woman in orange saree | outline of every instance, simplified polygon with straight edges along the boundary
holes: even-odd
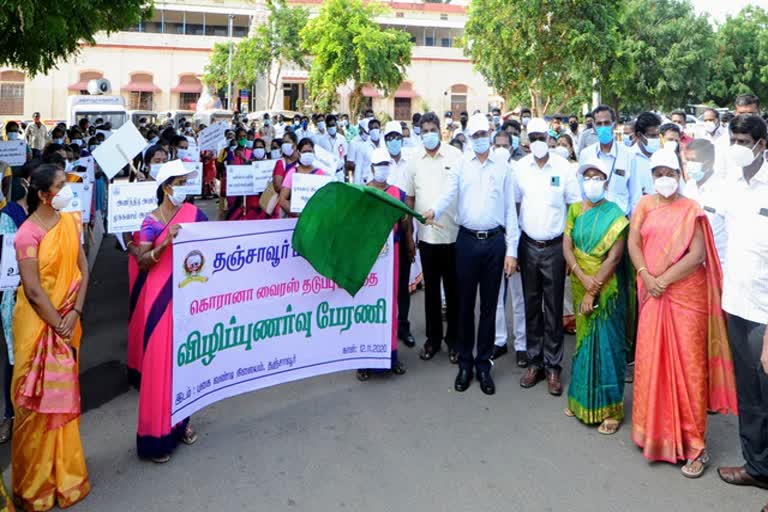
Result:
[[[649,460],[674,463],[684,460],[683,475],[690,478],[700,477],[710,459],[704,448],[708,410],[724,413],[736,411],[735,384],[723,313],[720,305],[722,274],[711,229],[704,213],[697,203],[679,195],[680,166],[675,153],[662,150],[653,155],[651,164],[656,194],[643,197],[633,213],[630,226],[629,249],[633,263],[637,269],[639,312],[635,370],[632,438]]]
[[[79,374],[79,351],[82,332],[80,322],[88,281],[88,263],[80,244],[81,221],[79,213],[59,213],[72,200],[73,194],[66,182],[64,172],[56,165],[43,165],[34,170],[30,178],[28,197],[29,218],[20,228],[15,239],[15,244],[21,280],[13,322],[15,368],[11,388],[16,415],[12,445],[12,463],[13,491],[18,507],[26,511],[47,511],[55,506],[66,508],[85,498],[90,488],[79,430],[80,403]]]

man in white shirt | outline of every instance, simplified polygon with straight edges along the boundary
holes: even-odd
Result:
[[[637,179],[633,177],[632,169],[634,156],[627,147],[615,141],[614,133],[616,117],[612,108],[606,105],[600,105],[593,111],[593,119],[598,142],[585,148],[579,155],[579,160],[582,165],[595,158],[601,161],[608,171],[608,187],[606,195],[607,199],[617,204],[628,217],[633,207],[643,194]]]
[[[425,294],[424,302],[426,331],[427,338],[419,357],[427,362],[439,353],[444,340],[449,350],[449,360],[454,364],[458,362],[457,344],[458,336],[458,292],[456,280],[456,241],[458,229],[455,219],[456,206],[455,201],[446,209],[439,227],[431,225],[419,225],[419,240],[418,249],[423,271]],[[417,211],[425,211],[437,202],[448,179],[449,174],[462,158],[461,151],[439,140],[441,131],[439,118],[433,111],[420,116],[419,121],[423,144],[412,156],[408,166],[403,184],[406,195],[406,204]],[[445,291],[446,316],[447,330],[443,327],[441,285]]]
[[[684,149],[684,154],[686,158],[686,171],[688,179],[682,191],[685,196],[698,202],[703,209],[709,220],[713,233],[715,244],[722,267],[725,268],[725,260],[727,237],[725,226],[724,208],[725,202],[729,200],[723,192],[725,184],[723,178],[716,175],[714,169],[715,153],[714,144],[704,139],[692,139]]]
[[[314,144],[321,147],[327,151],[332,152],[333,150],[330,143],[328,139],[328,133],[326,127],[326,118],[324,114],[319,114],[316,119],[316,123],[317,131],[311,135]]]
[[[653,153],[659,150],[661,146],[661,142],[659,130],[661,123],[661,119],[655,113],[649,112],[644,112],[639,114],[634,123],[635,134],[634,157],[632,173],[637,184],[640,194],[639,196],[634,196],[636,200],[631,206],[631,211],[633,211],[642,195],[651,194],[656,194],[654,186],[650,160]]]
[[[477,371],[481,389],[487,395],[495,394],[495,385],[490,373],[495,333],[495,318],[502,271],[509,277],[516,272],[519,231],[514,194],[514,181],[505,161],[497,158],[491,151],[491,133],[486,115],[476,114],[469,119],[468,128],[473,144],[473,154],[464,156],[449,174],[444,191],[432,210],[425,212],[425,220],[438,222],[457,199],[457,223],[460,227],[456,247],[456,264],[459,294],[459,370],[454,387],[459,393],[467,390],[473,377],[473,370]],[[479,289],[480,297],[480,316],[477,331],[477,354],[473,355],[475,347],[475,305]]]
[[[515,180],[516,202],[520,204],[520,227],[522,231],[519,252],[525,298],[527,341],[529,366],[520,383],[523,388],[531,388],[546,377],[550,394],[557,396],[562,395],[562,385],[560,376],[563,353],[563,315],[565,272],[566,267],[562,245],[568,206],[582,199],[575,171],[567,160],[548,151],[549,130],[545,120],[537,118],[530,121],[527,128],[532,153],[518,161],[515,168]]]
[[[726,176],[727,160],[727,154],[730,143],[730,139],[728,135],[728,130],[721,125],[720,116],[718,111],[710,108],[704,111],[703,116],[704,125],[702,137],[715,145],[715,162],[714,166],[715,172],[718,176],[723,178]]]
[[[285,132],[286,126],[282,114],[277,114],[276,118],[276,122],[274,124],[274,133],[275,139],[281,140]]]
[[[327,133],[324,135],[321,147],[324,147],[336,157],[338,162],[337,167],[337,173],[342,172],[345,168],[348,146],[345,137],[338,134],[338,123],[337,119],[334,115],[330,115],[325,118],[326,127],[325,129]]]
[[[47,127],[41,122],[41,117],[39,112],[35,112],[33,115],[33,122],[28,125],[26,129],[25,136],[28,146],[32,149],[34,156],[39,156],[49,139],[49,135]]]
[[[728,243],[725,268],[722,307],[728,314],[728,336],[732,352],[737,391],[740,439],[745,465],[738,467],[719,467],[718,472],[722,480],[730,484],[754,486],[768,489],[768,375],[768,229],[768,162],[765,157],[768,128],[760,116],[747,114],[737,116],[729,123],[731,147],[728,153],[729,172],[736,174],[729,183],[725,214]]]
[[[364,119],[360,124],[360,132],[361,142],[357,144],[355,148],[354,159],[355,168],[354,173],[354,184],[366,184],[371,178],[371,163],[370,158],[373,150],[380,146],[380,122],[376,119],[368,120]]]

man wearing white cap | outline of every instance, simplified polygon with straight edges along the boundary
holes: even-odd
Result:
[[[445,190],[433,209],[424,213],[426,221],[439,220],[457,197],[457,221],[460,227],[456,247],[456,264],[459,293],[459,371],[455,381],[455,390],[462,392],[468,389],[476,369],[482,392],[488,395],[495,394],[495,385],[490,375],[491,361],[494,346],[496,309],[503,270],[508,277],[516,272],[519,231],[514,194],[514,181],[505,161],[499,159],[491,153],[491,135],[487,118],[480,113],[470,117],[468,125],[474,153],[465,155],[449,175]],[[475,344],[475,327],[474,316],[478,287],[480,295],[480,316],[477,334],[477,354],[473,356]]]
[[[380,141],[380,123],[376,118],[368,120],[364,119],[360,125],[360,134],[362,141],[356,146],[354,164],[355,164],[354,179],[354,184],[364,184],[371,180],[371,155],[373,150],[381,146]]]
[[[562,245],[567,213],[569,205],[581,200],[581,193],[576,174],[568,161],[548,151],[549,129],[545,119],[535,118],[529,122],[527,128],[530,144],[531,154],[518,161],[515,170],[516,201],[520,204],[520,227],[522,231],[519,253],[526,308],[527,347],[529,366],[520,383],[523,388],[533,387],[547,376],[549,393],[557,397],[563,393],[560,376],[563,353],[563,315],[565,272],[565,264]]]

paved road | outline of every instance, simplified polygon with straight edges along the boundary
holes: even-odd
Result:
[[[713,465],[700,480],[686,480],[675,465],[647,463],[629,437],[629,417],[617,435],[607,438],[563,415],[564,399],[549,397],[543,383],[529,391],[518,386],[521,373],[510,356],[501,360],[494,370],[498,390],[495,397],[485,397],[476,383],[463,395],[452,390],[455,367],[450,365],[445,352],[426,364],[418,359],[416,349],[400,349],[409,372],[401,377],[381,377],[362,384],[349,372],[305,380],[230,399],[204,410],[192,419],[202,437],[195,447],[179,447],[170,463],[162,466],[136,459],[135,436],[137,393],[125,385],[122,362],[125,356],[125,296],[126,282],[124,258],[107,243],[102,250],[89,296],[83,352],[83,389],[85,408],[81,428],[94,492],[73,510],[84,512],[220,511],[259,510],[286,511],[542,511],[757,511],[768,499],[768,492],[726,486],[717,478],[714,466],[741,462],[735,417],[710,417],[709,443]],[[424,338],[421,292],[413,300],[414,333],[421,342]],[[10,481],[8,444],[0,452],[6,482]],[[627,386],[627,404],[631,411],[632,387]],[[569,353],[574,339],[567,340]]]

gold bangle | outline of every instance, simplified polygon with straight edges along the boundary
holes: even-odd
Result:
[[[646,271],[647,273],[648,269],[646,267],[642,267],[638,269],[637,272],[638,276],[641,272]]]
[[[152,249],[150,252],[150,256],[152,260],[153,260],[156,264],[159,260],[155,258],[155,249]]]

